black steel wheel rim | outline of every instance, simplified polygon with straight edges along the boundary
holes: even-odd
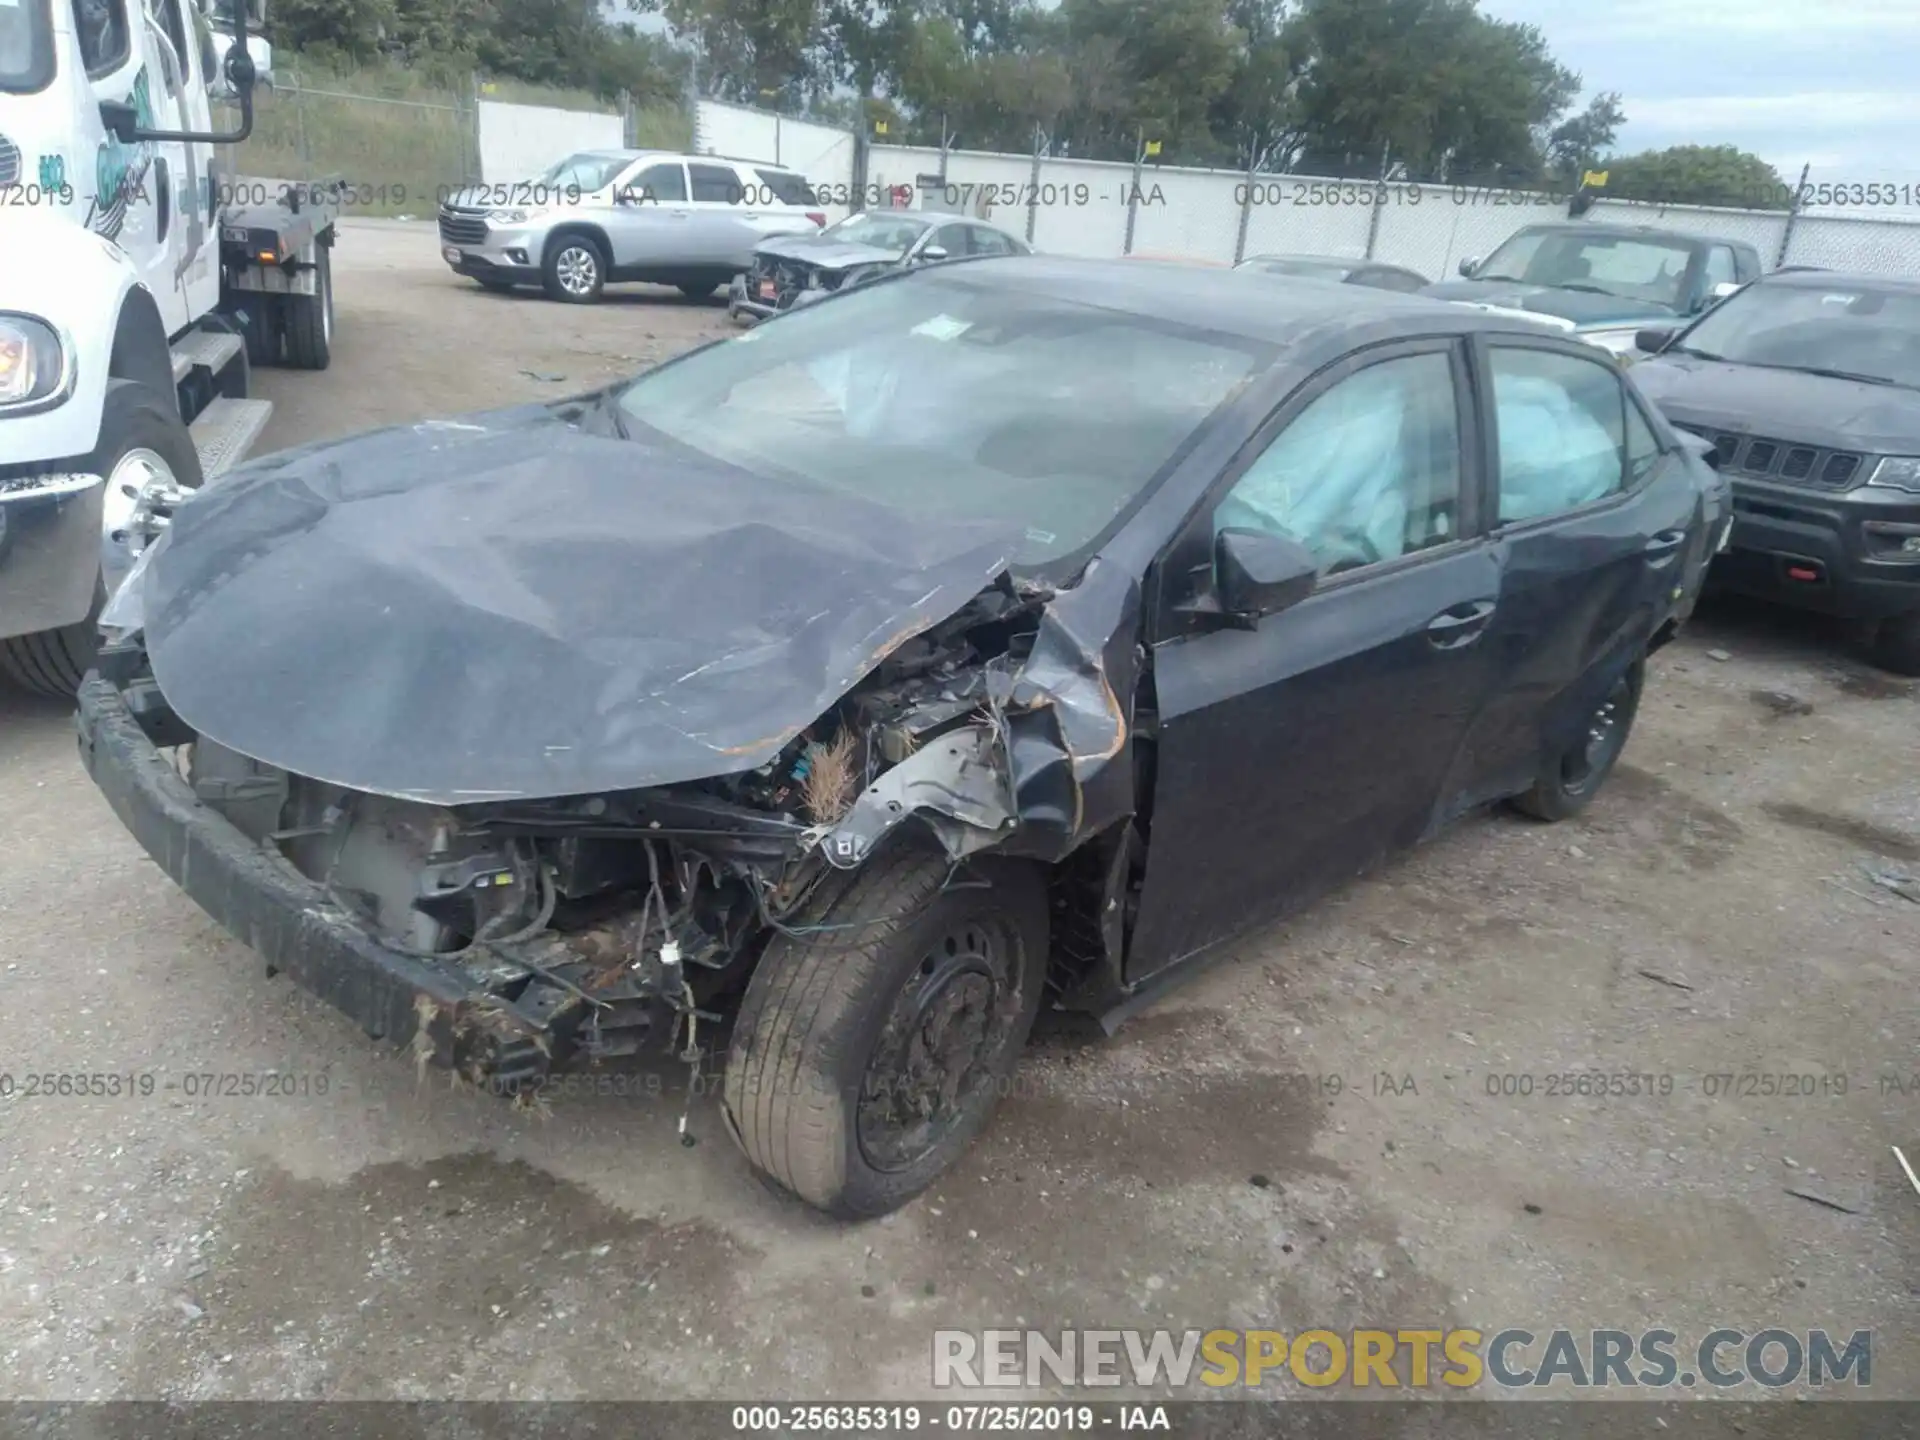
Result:
[[[995,1059],[1004,1052],[1022,1008],[1023,951],[1006,922],[985,918],[958,919],[937,934],[894,998],[861,1084],[856,1117],[856,1137],[869,1166],[884,1172],[905,1170],[938,1149],[982,1105],[989,1102]]]
[[[1633,691],[1630,677],[1622,676],[1589,718],[1584,736],[1562,759],[1560,781],[1568,794],[1581,794],[1606,774],[1624,747],[1631,714]]]

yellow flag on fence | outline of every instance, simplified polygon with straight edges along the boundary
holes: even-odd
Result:
[[[874,133],[878,135],[886,135],[888,132],[888,122],[885,120],[876,120],[874,123]]]
[[[1608,182],[1609,172],[1605,170],[1595,171],[1589,170],[1584,173],[1582,182],[1583,186],[1598,188],[1604,188]]]
[[[1160,155],[1162,147],[1160,141],[1156,140],[1145,141],[1144,150],[1145,156],[1152,157]]]

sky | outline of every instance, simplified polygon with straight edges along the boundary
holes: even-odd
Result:
[[[1588,94],[1617,89],[1628,118],[1616,140],[1621,153],[1685,143],[1733,144],[1763,157],[1791,184],[1808,163],[1813,181],[1890,181],[1915,186],[1920,201],[1920,90],[1912,79],[1920,56],[1920,0],[1549,0],[1481,0],[1483,14],[1538,26],[1558,61],[1581,74]]]

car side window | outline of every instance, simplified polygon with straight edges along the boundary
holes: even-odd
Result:
[[[687,186],[684,168],[679,163],[664,163],[649,167],[633,179],[627,190],[635,200],[654,203],[667,202],[684,203],[687,199]]]
[[[736,172],[726,167],[694,163],[690,163],[687,168],[691,176],[691,193],[693,202],[739,204],[744,198],[744,188]]]
[[[1711,298],[1714,287],[1724,283],[1738,283],[1738,269],[1732,249],[1724,245],[1714,245],[1709,248],[1705,268],[1704,285],[1707,296]]]
[[[1446,353],[1428,353],[1381,361],[1343,379],[1308,404],[1268,445],[1215,509],[1214,529],[1254,529],[1299,540],[1319,559],[1323,575],[1392,559],[1456,539],[1461,475],[1457,401],[1452,366]]]
[[[970,235],[973,227],[961,224],[949,224],[940,227],[933,232],[922,248],[923,257],[926,249],[933,247],[942,247],[950,258],[958,258],[972,254]]]
[[[130,34],[126,0],[73,0],[75,30],[86,73],[94,79],[118,69],[131,56]]]
[[[999,232],[983,226],[967,226],[970,243],[970,254],[978,256],[1006,255],[1016,253],[1009,240]]]
[[[1621,491],[1625,484],[1625,430],[1628,401],[1620,375],[1612,364],[1548,350],[1495,346],[1491,358],[1500,460],[1498,520],[1503,523],[1527,521],[1576,509]]]

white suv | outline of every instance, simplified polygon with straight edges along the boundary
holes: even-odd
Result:
[[[709,296],[750,265],[756,245],[773,235],[811,232],[826,221],[804,176],[780,166],[707,155],[608,150],[574,153],[534,180],[469,186],[441,205],[438,218],[443,257],[456,272],[494,290],[538,283],[555,300],[581,304],[597,300],[607,282],[640,281],[676,286],[692,300]]]

